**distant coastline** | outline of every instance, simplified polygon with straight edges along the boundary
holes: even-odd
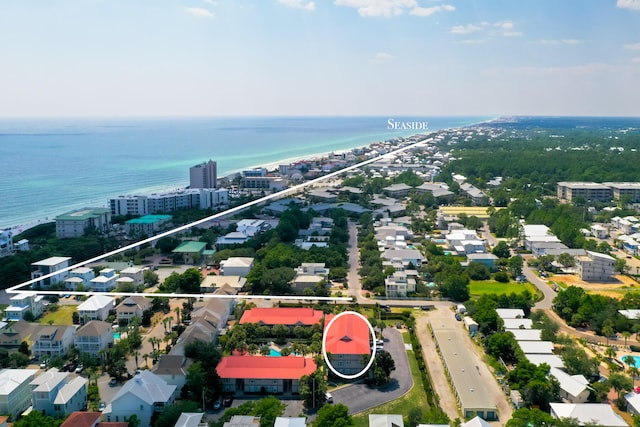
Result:
[[[209,159],[217,161],[223,176],[230,176],[246,169],[265,167],[271,170],[283,164],[326,157],[329,153],[348,151],[398,137],[478,125],[495,119],[484,117],[435,118],[434,127],[425,132],[385,130],[387,118],[371,117],[367,118],[299,118],[248,119],[248,123],[238,118],[227,120],[186,119],[168,123],[158,120],[73,121],[69,120],[30,121],[22,119],[16,123],[0,119],[0,156],[7,158],[16,169],[13,175],[26,177],[15,187],[0,191],[0,197],[9,201],[0,211],[0,227],[24,231],[36,225],[53,221],[54,217],[74,209],[90,206],[106,206],[108,198],[124,194],[143,194],[187,187],[188,167]],[[34,163],[44,167],[25,173],[27,168]],[[240,154],[237,146],[247,147]],[[114,148],[105,151],[105,146]]]

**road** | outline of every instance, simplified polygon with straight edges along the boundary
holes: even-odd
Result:
[[[349,221],[348,229],[349,233],[349,239],[348,258],[349,268],[347,277],[348,285],[348,294],[354,297],[356,302],[359,304],[372,304],[372,302],[366,298],[362,296],[362,288],[360,278],[358,271],[359,267],[359,252],[357,242],[357,226],[355,222]]]
[[[385,340],[384,345],[384,350],[389,352],[395,363],[396,368],[391,374],[391,380],[389,384],[383,388],[379,389],[370,387],[363,383],[352,384],[348,386],[340,388],[332,392],[334,403],[342,403],[347,405],[351,414],[359,413],[398,398],[407,393],[414,385],[409,366],[408,358],[401,332],[394,328],[386,328],[384,331]]]

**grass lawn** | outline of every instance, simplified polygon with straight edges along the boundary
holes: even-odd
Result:
[[[421,408],[425,412],[429,409],[426,394],[422,385],[420,375],[413,351],[407,351],[407,355],[409,360],[409,364],[413,379],[414,385],[408,393],[398,399],[392,401],[369,410],[358,414],[353,417],[355,427],[369,427],[369,422],[368,416],[373,413],[384,414],[397,414],[408,415],[410,410],[415,407]]]
[[[58,306],[58,309],[55,311],[49,311],[40,319],[39,323],[43,325],[48,325],[52,321],[52,325],[73,325],[72,318],[72,313],[76,311],[77,306],[71,305],[65,305],[63,306]]]
[[[478,297],[487,294],[509,294],[513,292],[519,294],[527,290],[533,295],[537,295],[538,292],[534,285],[527,283],[518,283],[514,282],[504,283],[488,280],[486,281],[471,281],[469,285],[469,290],[472,297]]]

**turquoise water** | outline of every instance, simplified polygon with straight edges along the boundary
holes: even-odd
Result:
[[[280,357],[281,355],[282,354],[278,351],[272,348],[271,347],[269,356]]]
[[[116,332],[112,335],[114,336],[114,340],[116,340],[120,339],[120,333],[118,332]]]
[[[631,365],[625,361],[625,358],[630,357],[634,359],[635,363],[633,366],[640,368],[640,356],[632,355],[626,355],[622,357],[621,360],[624,364]]]
[[[120,119],[0,119],[0,157],[3,161],[3,172],[0,185],[0,229],[56,216],[77,208],[105,206],[110,198],[118,195],[174,189],[188,185],[189,167],[211,159],[218,162],[218,176],[224,176],[244,169],[302,157],[365,146],[377,141],[412,135],[415,131],[387,129],[387,117],[280,117],[246,118]],[[460,127],[486,121],[490,117],[420,117],[420,121],[429,121],[430,130]],[[394,117],[395,121],[412,120],[407,117]]]

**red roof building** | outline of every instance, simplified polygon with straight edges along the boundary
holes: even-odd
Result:
[[[334,354],[370,354],[370,344],[372,337],[367,322],[358,316],[354,315],[343,315],[339,317],[331,324],[331,328],[327,331],[326,328],[335,316],[333,315],[327,315],[325,330],[326,332],[326,352]]]
[[[311,308],[254,308],[244,312],[239,324],[250,323],[256,323],[269,326],[278,324],[282,324],[288,326],[310,326],[316,324],[320,324],[324,314],[321,310],[315,310]]]
[[[100,412],[81,412],[77,411],[71,413],[67,419],[62,423],[60,427],[96,427],[99,423],[101,419],[102,413]]]
[[[312,358],[308,358],[296,356],[279,357],[269,356],[234,355],[223,357],[216,369],[218,374],[222,381],[224,392],[237,392],[258,393],[262,392],[273,393],[299,393],[299,381],[302,376],[312,374],[318,368]]]
[[[362,355],[371,355],[371,342],[372,338],[369,326],[365,320],[356,315],[342,315],[338,317],[332,315],[328,315],[325,322],[325,350],[334,369],[343,374],[348,375],[354,375],[360,373],[366,365],[363,360]],[[336,320],[331,323],[334,316]],[[330,329],[326,329],[331,324]]]

